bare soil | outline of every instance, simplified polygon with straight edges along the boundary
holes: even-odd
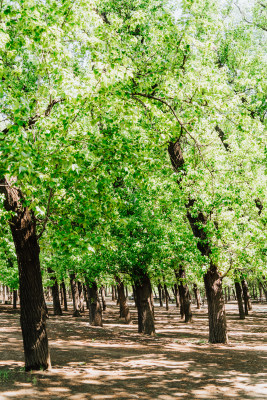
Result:
[[[69,311],[61,317],[53,317],[51,309],[48,324],[53,370],[28,373],[23,372],[24,359],[22,341],[19,323],[19,311],[13,310],[12,306],[0,305],[0,400],[15,399],[49,399],[94,400],[117,399],[168,400],[183,399],[188,400],[203,399],[242,400],[267,399],[267,304],[253,304],[253,310],[244,322],[239,320],[235,302],[226,305],[228,319],[229,345],[212,345],[208,343],[208,332],[207,309],[197,310],[193,305],[194,319],[192,323],[186,324],[181,321],[176,307],[172,304],[168,312],[156,305],[156,337],[148,337],[137,333],[136,312],[132,304],[133,325],[126,325],[118,317],[118,307],[110,301],[104,316],[104,328],[89,326],[87,311],[82,317],[74,318]]]

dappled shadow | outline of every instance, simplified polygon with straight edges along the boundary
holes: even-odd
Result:
[[[22,371],[23,362],[22,343],[18,316],[5,306],[0,315],[0,375],[1,399],[93,399],[114,399],[173,400],[178,398],[190,400],[203,399],[265,399],[267,395],[266,376],[266,342],[267,338],[266,327],[266,317],[264,305],[257,305],[254,312],[244,321],[239,321],[235,305],[227,304],[230,344],[226,345],[211,345],[207,343],[208,337],[207,311],[205,307],[201,310],[194,309],[194,323],[186,324],[180,320],[177,310],[173,305],[167,313],[163,308],[156,307],[156,323],[157,333],[154,338],[138,334],[136,323],[136,311],[132,307],[133,325],[127,325],[118,318],[118,308],[110,303],[104,315],[104,328],[89,327],[87,313],[78,318],[72,318],[70,313],[66,313],[61,317],[50,316],[48,323],[53,370],[48,372],[40,371],[29,374]]]

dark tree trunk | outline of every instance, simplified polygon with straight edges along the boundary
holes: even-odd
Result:
[[[228,301],[231,301],[231,293],[229,285],[228,288]]]
[[[89,320],[91,325],[96,326],[103,326],[102,317],[102,310],[100,301],[98,291],[97,285],[95,281],[86,284],[89,302]]]
[[[89,303],[88,296],[86,288],[86,285],[83,285],[83,291],[84,299],[86,304],[86,308],[89,310]]]
[[[178,307],[179,309],[180,304],[179,295],[178,286],[176,282],[174,285],[173,291],[175,299],[177,309]]]
[[[153,302],[153,298],[152,289],[149,277],[146,273],[140,273],[138,281],[136,281],[135,289],[136,293],[136,302],[138,314],[138,332],[143,333],[149,335],[154,335],[155,333],[154,319]]]
[[[113,284],[112,287],[112,301],[115,301],[115,288]]]
[[[225,304],[227,304],[228,300],[227,289],[225,286],[224,290]]]
[[[211,262],[210,267],[204,276],[204,281],[206,290],[208,306],[209,324],[209,343],[227,343],[228,339],[227,334],[226,321],[224,300],[222,286],[222,279],[218,270],[217,266]]]
[[[5,193],[5,206],[6,210],[15,212],[10,221],[10,226],[15,246],[17,256],[19,272],[20,296],[21,315],[20,318],[25,356],[25,367],[26,371],[33,370],[47,369],[51,366],[46,328],[46,323],[47,309],[44,298],[39,257],[40,250],[37,239],[35,220],[33,214],[28,208],[23,206],[23,197],[21,192],[16,188],[10,185],[5,178],[0,181],[0,192]]]
[[[76,317],[80,316],[79,303],[79,294],[77,282],[75,281],[75,277],[76,278],[74,273],[71,273],[70,276],[70,283],[72,296],[73,302],[73,316]]]
[[[67,299],[67,295],[66,290],[65,283],[66,282],[62,281],[61,286],[62,294],[63,294],[64,310],[67,311],[68,311]]]
[[[169,308],[169,295],[166,284],[164,284],[165,299],[166,305],[166,309],[168,312]]]
[[[261,282],[259,282],[259,289],[261,289],[261,292],[263,290],[265,296],[266,302],[267,300],[267,289],[265,285]],[[261,295],[262,297],[262,294]]]
[[[62,309],[61,309],[59,293],[58,284],[55,273],[49,266],[48,271],[49,275],[50,273],[50,278],[53,282],[52,290],[53,304],[54,315],[62,315]]]
[[[81,313],[84,312],[84,301],[83,286],[79,280],[77,283],[78,287],[79,299],[79,309]]]
[[[160,307],[163,307],[162,294],[162,286],[159,282],[158,286],[159,300]]]
[[[248,311],[252,310],[251,302],[250,300],[250,296],[247,283],[245,279],[243,279],[245,278],[241,279],[241,283],[243,292],[244,303],[245,307],[245,315],[248,315]]]
[[[118,299],[119,299],[120,309],[120,316],[121,318],[125,318],[126,323],[131,323],[131,317],[129,307],[128,308],[126,297],[124,291],[124,285],[120,278],[117,276],[116,275],[115,279],[117,283]]]
[[[100,291],[101,291],[101,295],[102,303],[103,311],[107,310],[106,309],[106,304],[105,293],[105,289],[103,285],[102,284]]]
[[[197,309],[200,309],[201,307],[201,299],[199,290],[196,283],[193,284],[193,289],[196,301]]]
[[[135,307],[137,307],[137,301],[136,294],[136,290],[134,285],[132,285],[133,295],[133,296]]]
[[[238,304],[239,311],[239,315],[240,319],[245,319],[245,314],[243,305],[242,296],[242,289],[240,283],[236,281],[235,284],[236,293]]]
[[[192,315],[191,306],[190,295],[188,286],[185,282],[186,277],[185,272],[185,270],[183,266],[179,266],[179,270],[175,270],[176,277],[178,282],[178,287],[180,298],[180,310],[181,318],[185,317],[185,322],[191,322],[192,320]]]
[[[17,290],[13,290],[13,309],[17,309]]]

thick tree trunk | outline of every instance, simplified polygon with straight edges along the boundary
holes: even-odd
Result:
[[[124,291],[124,285],[120,278],[117,276],[116,275],[115,279],[117,283],[118,299],[119,299],[120,307],[120,316],[121,318],[125,318],[126,323],[131,323],[131,317],[129,307],[128,308],[126,297]]]
[[[199,290],[196,283],[193,284],[193,289],[196,301],[197,309],[200,309],[201,307],[201,299]]]
[[[68,311],[67,296],[66,290],[65,283],[66,282],[62,281],[61,286],[61,288],[63,296],[64,310],[67,311]]]
[[[62,314],[62,309],[61,309],[59,293],[58,284],[55,273],[49,266],[48,271],[49,275],[50,273],[50,279],[52,280],[53,284],[52,289],[53,305],[54,315],[58,315],[61,316]]]
[[[136,283],[135,287],[136,295],[136,302],[138,314],[138,332],[143,333],[149,335],[154,335],[155,333],[154,319],[153,302],[153,298],[152,289],[149,277],[146,273],[139,274],[139,279]]]
[[[217,266],[211,262],[210,267],[204,276],[204,281],[206,290],[208,306],[209,326],[209,343],[227,343],[228,339],[227,335],[226,320],[224,300],[222,285],[222,279],[218,270]]]
[[[77,283],[78,287],[79,299],[79,309],[81,313],[84,312],[84,301],[83,286],[79,280]]]
[[[101,293],[101,296],[103,311],[107,310],[106,309],[106,304],[105,293],[105,289],[103,285],[102,285],[100,289]]]
[[[243,305],[242,296],[242,289],[240,283],[236,281],[235,284],[236,293],[238,304],[239,311],[239,315],[240,319],[245,319],[245,314]]]
[[[70,283],[72,296],[73,302],[73,316],[76,317],[80,316],[80,311],[79,307],[80,303],[79,296],[79,292],[77,283],[75,280],[75,275],[76,274],[72,273],[70,275]]]
[[[91,325],[96,326],[103,326],[102,317],[102,310],[100,301],[98,291],[97,285],[95,281],[86,284],[88,296],[89,304],[89,320]]]
[[[249,291],[248,287],[247,282],[243,277],[241,280],[241,282],[243,293],[244,302],[245,308],[245,315],[248,315],[248,311],[252,310],[252,306],[251,304]]]
[[[17,256],[19,272],[20,296],[21,315],[20,318],[25,356],[25,367],[26,371],[33,370],[47,369],[51,366],[46,328],[46,320],[47,310],[44,298],[40,265],[39,256],[40,249],[38,245],[34,215],[28,208],[23,206],[23,197],[21,192],[16,188],[10,185],[5,178],[0,181],[0,192],[5,193],[5,206],[6,210],[15,212],[10,221],[10,226],[15,246]]]

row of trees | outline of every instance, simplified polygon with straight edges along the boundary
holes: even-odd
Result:
[[[21,322],[27,370],[50,367],[50,361],[45,321],[47,313],[43,292],[42,272],[62,282],[69,275],[75,291],[75,275],[94,298],[97,281],[124,276],[134,284],[138,309],[139,331],[154,333],[151,279],[172,282],[174,272],[182,282],[186,273],[190,281],[196,283],[204,279],[209,315],[209,340],[213,343],[227,343],[227,333],[222,282],[226,276],[236,282],[250,275],[264,285],[266,273],[266,124],[266,55],[264,45],[266,26],[266,7],[258,0],[248,12],[230,3],[222,4],[208,0],[185,0],[179,5],[157,0],[55,1],[38,1],[26,0],[22,3],[5,1],[1,3],[0,61],[1,69],[1,135],[0,191],[3,199],[0,217],[3,234],[1,238],[1,278],[20,286]]]

